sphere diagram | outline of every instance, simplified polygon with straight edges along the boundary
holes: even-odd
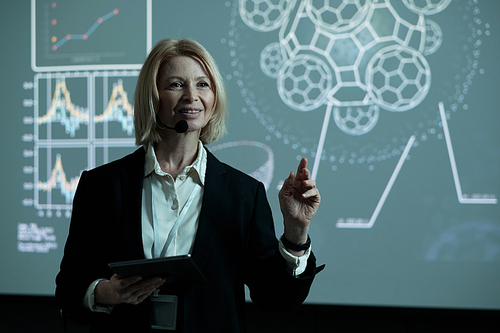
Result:
[[[320,163],[322,172],[346,170],[355,165],[365,165],[370,172],[376,169],[376,164],[395,159],[399,160],[384,195],[388,193],[396,176],[412,148],[434,139],[450,141],[449,132],[443,134],[444,122],[456,112],[468,109],[465,97],[478,68],[482,33],[488,29],[488,25],[481,21],[478,0],[465,5],[454,3],[451,15],[446,16],[452,0],[337,0],[237,0],[230,25],[229,42],[234,70],[233,76],[248,107],[243,109],[244,113],[252,112],[269,133],[267,140],[279,140],[299,156],[304,156],[314,160],[313,178],[317,177]],[[454,23],[467,28],[458,33],[462,42],[451,41],[455,48],[454,60],[444,66],[449,72],[437,65],[442,59],[450,58],[451,53],[440,54],[444,37],[440,24],[444,14],[448,20],[453,17]],[[460,203],[468,198],[460,193],[458,175],[455,169],[454,176]],[[479,203],[496,203],[496,199],[486,195]],[[263,83],[274,82],[275,91],[262,87]],[[450,163],[454,163],[451,142],[448,146]],[[449,43],[445,52],[450,52]]]
[[[431,86],[431,69],[426,57],[437,52],[442,42],[442,30],[436,22],[427,18],[431,15],[443,12],[452,0],[431,0],[427,1],[357,0],[334,1],[322,0],[239,0],[236,20],[241,20],[251,31],[268,34],[273,31],[276,38],[261,49],[259,63],[261,72],[276,82],[276,90],[282,102],[290,109],[303,113],[325,113],[323,130],[329,129],[324,123],[332,120],[336,127],[349,136],[360,137],[372,131],[379,121],[381,112],[413,112],[427,96]],[[398,138],[399,144],[388,152],[369,155],[330,145],[322,153],[318,146],[322,144],[321,139],[309,147],[291,134],[280,133],[285,143],[295,140],[291,145],[316,158],[319,153],[324,155],[320,158],[339,163],[353,159],[368,163],[389,157],[388,154],[399,155],[403,150],[403,137]],[[241,25],[233,24],[234,34],[242,34]]]
[[[260,64],[262,71],[270,77],[276,78],[279,95],[285,104],[298,111],[312,111],[323,105],[333,105],[334,120],[339,129],[350,135],[362,135],[372,130],[377,122],[380,110],[402,112],[414,109],[426,96],[431,86],[431,70],[425,56],[436,52],[441,40],[438,25],[434,22],[427,24],[425,17],[444,10],[451,1],[432,1],[422,2],[407,1],[401,2],[360,0],[352,1],[248,1],[240,0],[240,14],[246,24],[254,30],[265,32],[279,28],[279,41],[269,44],[261,51]],[[434,39],[426,40],[427,30],[435,32]]]

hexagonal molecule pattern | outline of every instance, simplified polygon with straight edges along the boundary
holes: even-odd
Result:
[[[260,62],[262,71],[268,76],[277,79],[277,90],[284,103],[297,111],[311,111],[327,103],[334,107],[333,117],[337,126],[343,131],[351,135],[361,135],[371,130],[377,122],[379,110],[400,112],[412,110],[426,97],[431,81],[431,71],[425,56],[436,52],[441,44],[442,34],[440,27],[434,22],[426,19],[426,15],[432,15],[445,9],[452,0],[317,0],[289,1],[267,0],[240,0],[240,15],[245,23],[253,29],[260,31],[271,31],[279,28],[279,41],[267,45],[261,53]]]
[[[278,91],[282,100],[291,107],[299,111],[307,111],[315,109],[324,103],[325,96],[331,87],[331,75],[330,70],[324,61],[317,57],[311,54],[302,54],[289,60],[285,63],[280,71],[278,78]]]
[[[280,44],[276,42],[277,43],[271,43],[266,46],[262,51],[260,57],[260,66],[262,71],[268,76],[273,78],[277,78],[280,70],[283,66],[283,56],[282,56]]]
[[[435,22],[431,20],[426,20],[426,32],[425,47],[423,53],[425,55],[429,55],[434,53],[438,50],[442,43],[443,32],[440,26]]]
[[[425,98],[430,87],[430,69],[428,63],[422,54],[411,48],[404,48],[397,45],[395,46],[389,46],[376,53],[371,59],[367,67],[366,78],[368,94],[375,103],[390,111],[406,111],[412,109],[419,104]]]
[[[279,27],[287,17],[291,9],[295,5],[295,0],[239,0],[240,15],[244,22],[251,28],[258,31],[270,31]]]
[[[365,134],[371,131],[376,124],[379,118],[379,107],[375,104],[367,106],[361,106],[335,107],[333,114],[334,120],[337,127],[347,134],[357,136]]]
[[[446,8],[451,2],[451,0],[402,0],[407,7],[416,13],[420,13],[426,15],[432,15],[440,12]]]
[[[371,2],[371,0],[352,0],[340,1],[318,0],[305,1],[307,15],[315,24],[329,31],[340,33],[351,29],[360,24],[360,23],[365,17]]]

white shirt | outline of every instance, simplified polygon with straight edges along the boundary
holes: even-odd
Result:
[[[155,154],[153,147],[149,146],[146,150],[143,187],[142,192],[142,236],[144,253],[146,258],[155,258],[155,252],[161,251],[172,228],[195,187],[200,185],[201,189],[188,208],[186,215],[179,227],[173,236],[172,241],[166,250],[165,256],[171,256],[187,254],[192,251],[197,230],[201,209],[204,189],[207,160],[207,153],[199,140],[198,156],[192,165],[186,167],[175,179],[169,174],[162,171]],[[303,256],[297,257],[289,253],[279,239],[279,249],[293,275],[298,276],[305,271],[311,248],[307,250]],[[103,312],[110,313],[113,307],[101,306],[96,305],[94,291],[98,283],[107,279],[98,279],[89,286],[83,301],[84,306],[95,312]],[[158,230],[157,239],[161,240],[159,245],[155,248],[154,215],[156,215]],[[153,203],[156,211],[153,215]]]
[[[201,142],[199,142],[198,155],[194,163],[186,167],[175,179],[169,174],[162,171],[155,154],[154,149],[150,146],[147,150],[145,162],[142,203],[142,235],[145,258],[159,257],[171,230],[183,209],[187,209],[178,229],[172,237],[172,241],[166,250],[165,256],[175,256],[191,253],[196,235],[201,210],[205,181],[207,159],[206,152]],[[186,203],[197,186],[201,188],[187,208]],[[155,220],[158,227],[156,236],[161,244],[154,244],[155,232],[154,228]]]

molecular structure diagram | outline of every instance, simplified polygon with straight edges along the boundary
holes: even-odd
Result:
[[[239,14],[245,24],[252,29],[261,32],[267,32],[279,29],[279,41],[271,43],[264,47],[260,56],[260,66],[263,73],[269,77],[276,79],[279,96],[285,104],[297,111],[308,112],[325,105],[333,107],[333,118],[337,127],[347,134],[357,136],[365,134],[372,130],[378,121],[380,110],[395,112],[405,112],[413,109],[425,99],[431,84],[431,69],[425,57],[438,51],[442,41],[442,31],[438,24],[426,17],[443,11],[452,0],[256,0],[239,0]]]

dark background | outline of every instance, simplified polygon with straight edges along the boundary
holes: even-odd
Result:
[[[336,306],[314,305],[303,305],[294,311],[284,314],[274,314],[264,313],[259,310],[251,303],[247,303],[247,324],[249,333],[316,333],[347,332],[351,333],[364,332],[427,332],[498,332],[500,326],[499,321],[500,311],[432,309],[377,307]],[[7,296],[0,296],[0,332],[5,333],[21,332],[26,333],[49,333],[63,332],[63,323],[53,297]],[[88,328],[68,322],[66,328],[66,332],[87,332]]]

